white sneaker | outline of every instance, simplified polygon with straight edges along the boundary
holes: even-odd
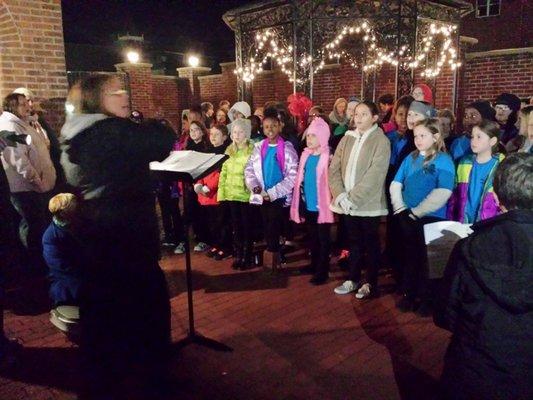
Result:
[[[185,242],[180,242],[176,247],[174,250],[174,254],[184,254],[185,252]]]
[[[365,283],[360,287],[355,296],[358,299],[363,299],[368,298],[371,294],[371,286],[369,283]]]
[[[194,251],[197,252],[201,252],[206,251],[209,247],[206,243],[202,242],[200,242],[194,247]]]
[[[356,283],[350,280],[346,280],[343,284],[339,286],[334,289],[334,293],[342,295],[357,291],[357,287]]]

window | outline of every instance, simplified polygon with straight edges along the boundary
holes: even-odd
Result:
[[[476,0],[476,17],[480,18],[500,15],[501,0]]]

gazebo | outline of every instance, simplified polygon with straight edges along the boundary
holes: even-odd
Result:
[[[457,98],[457,71],[461,64],[459,48],[459,29],[461,18],[472,11],[472,4],[463,0],[265,0],[230,10],[222,17],[235,34],[236,72],[238,79],[238,95],[240,99],[249,99],[251,95],[251,81],[265,69],[280,67],[293,85],[293,92],[301,91],[312,97],[314,79],[325,65],[335,63],[349,63],[362,73],[361,97],[375,100],[376,79],[384,68],[395,70],[395,95],[400,96],[410,91],[415,74],[421,73],[425,81],[434,85],[436,77],[446,68],[453,72],[453,104]]]

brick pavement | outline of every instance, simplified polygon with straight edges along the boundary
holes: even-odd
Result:
[[[437,394],[436,382],[442,367],[442,358],[449,339],[449,334],[435,327],[429,318],[423,319],[412,313],[401,314],[393,307],[397,296],[386,292],[391,288],[389,276],[382,276],[380,282],[385,293],[378,299],[360,302],[352,296],[333,295],[333,288],[343,280],[343,273],[334,266],[329,283],[316,288],[308,283],[309,276],[300,276],[296,270],[306,262],[301,251],[291,256],[292,261],[279,276],[268,276],[258,269],[236,273],[230,269],[231,260],[217,262],[200,255],[193,255],[196,327],[198,332],[233,348],[232,353],[218,352],[195,344],[182,348],[172,362],[172,374],[175,379],[174,399],[423,399],[433,399]],[[0,399],[74,399],[79,379],[77,368],[77,348],[49,323],[46,307],[46,284],[41,277],[21,281],[8,291],[8,310],[6,314],[6,329],[9,335],[19,337],[24,345],[18,368],[0,374]],[[175,341],[185,336],[188,325],[184,272],[184,257],[171,255],[163,258],[162,265],[166,273],[172,300],[172,336]]]

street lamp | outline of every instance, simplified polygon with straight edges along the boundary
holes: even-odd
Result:
[[[194,55],[190,55],[188,58],[188,62],[189,66],[193,67],[197,67],[199,65],[200,61],[198,57]]]
[[[132,50],[126,54],[127,59],[129,62],[134,64],[139,62],[140,58],[139,52]]]

